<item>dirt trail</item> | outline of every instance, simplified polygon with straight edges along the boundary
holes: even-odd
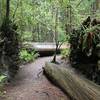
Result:
[[[45,64],[45,62],[50,61],[51,61],[52,57],[42,57],[44,58],[39,58],[34,62],[33,63],[21,66],[20,70],[17,77],[16,76],[16,80],[11,84],[6,87],[6,91],[7,91],[6,96],[7,97],[1,100],[68,100],[68,97],[59,89],[48,81],[46,77],[42,74],[42,68]],[[59,57],[58,58],[59,60]]]

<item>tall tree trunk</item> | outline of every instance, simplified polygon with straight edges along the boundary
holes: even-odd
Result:
[[[10,0],[6,0],[6,19],[9,20],[10,8]]]
[[[100,7],[100,1],[98,0],[96,0],[96,9],[98,10]]]
[[[55,15],[56,13],[55,18],[55,30],[54,35],[56,46],[54,57],[52,62],[54,62],[55,64],[56,60],[56,56],[58,49],[59,44],[58,39],[58,34],[57,30],[58,22],[58,8],[56,8],[56,12]]]
[[[38,22],[36,28],[37,26],[36,30],[37,28],[36,32],[37,30],[37,42],[40,42],[40,35],[39,37],[40,33],[40,26]]]
[[[67,7],[65,13],[66,11],[66,22],[65,27],[66,29],[65,28],[66,32],[66,36],[69,32],[70,34],[72,30],[72,13],[71,0],[69,0],[69,5]]]
[[[69,24],[70,30],[69,30],[71,34],[72,28],[72,9],[71,4],[71,0],[69,0],[69,22],[70,26]]]
[[[95,18],[96,12],[99,8],[100,4],[99,0],[96,0],[92,3],[91,8],[91,14],[92,18]]]

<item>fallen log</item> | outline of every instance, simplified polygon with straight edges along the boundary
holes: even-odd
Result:
[[[59,65],[54,64],[50,63],[46,63],[45,67],[44,68],[44,72],[46,76],[63,90],[64,90],[64,92],[68,94],[70,96],[71,100],[100,100],[100,86],[86,79],[81,76],[81,77],[74,73],[72,70],[62,67]]]

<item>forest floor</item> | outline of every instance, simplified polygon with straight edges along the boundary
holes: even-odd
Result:
[[[1,99],[0,100],[69,100],[67,96],[58,88],[51,83],[43,74],[43,67],[45,66],[45,62],[48,62],[52,60],[52,57],[41,57],[43,58],[38,58],[36,61],[29,64],[28,64],[21,66],[20,70],[17,76],[16,77],[16,78],[12,83],[7,85],[5,89],[6,90],[5,97]],[[60,56],[58,56],[57,58],[59,61],[60,57]]]

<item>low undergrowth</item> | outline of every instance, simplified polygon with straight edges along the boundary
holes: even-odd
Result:
[[[4,89],[3,89],[7,79],[7,76],[1,74],[0,77],[0,97],[3,97],[5,92]]]
[[[21,49],[20,52],[20,56],[19,54],[21,62],[22,63],[27,63],[35,60],[39,55],[33,48],[33,50],[29,50],[24,48],[25,49]]]
[[[61,53],[62,59],[66,59],[66,57],[69,57],[70,51],[70,49],[68,48],[64,49],[61,51]]]

